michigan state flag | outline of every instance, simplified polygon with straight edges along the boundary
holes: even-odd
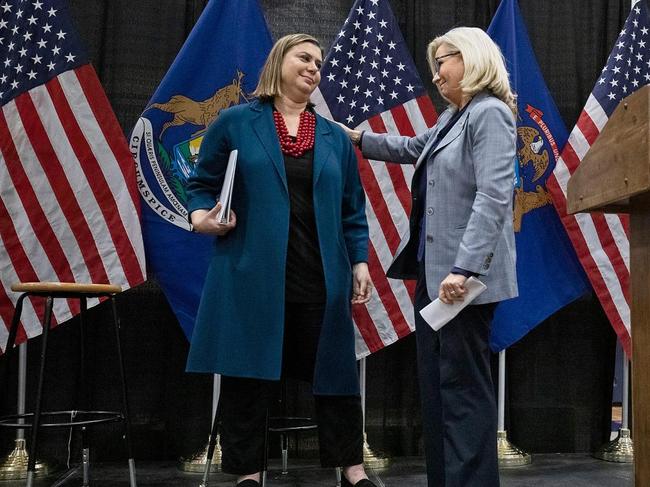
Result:
[[[502,0],[487,32],[502,50],[511,79],[512,88],[518,96],[516,176],[514,192],[514,225],[516,241],[519,297],[502,303],[497,307],[492,325],[491,348],[496,351],[506,348],[517,341],[538,324],[553,313],[587,292],[590,286],[557,214],[546,188],[546,181],[553,171],[558,157],[568,137],[568,133],[542,77],[516,0]]]
[[[142,229],[149,276],[155,278],[161,286],[186,335],[190,339],[213,244],[213,237],[191,233],[186,208],[185,183],[195,164],[203,136],[208,126],[226,108],[244,102],[256,86],[260,71],[273,42],[257,0],[211,0],[208,4],[132,132],[130,144],[137,166],[137,180],[142,200]]]

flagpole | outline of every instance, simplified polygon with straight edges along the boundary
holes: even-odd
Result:
[[[213,385],[212,417],[211,418],[213,422],[217,414],[220,395],[221,385],[221,374],[214,374]],[[221,470],[222,452],[220,441],[220,436],[217,431],[216,443],[212,461],[212,464],[216,472]]]
[[[369,445],[367,440],[366,425],[366,357],[360,359],[360,385],[363,425],[363,461],[365,466],[372,469],[378,469],[387,467],[391,459],[378,452],[373,451]]]
[[[17,395],[17,413],[22,416],[26,411],[26,378],[27,356],[27,345],[24,341],[19,347],[18,372]],[[25,433],[24,429],[18,429],[16,437],[17,440],[25,440]],[[19,424],[24,424],[24,419],[20,417]]]
[[[209,446],[209,437],[208,441],[203,449],[194,455],[187,459],[181,458],[179,462],[179,469],[183,471],[203,473],[205,470]],[[218,374],[214,374],[213,383],[211,426],[217,413],[220,394],[221,384],[221,376]],[[221,470],[222,452],[220,444],[220,437],[217,432],[216,443],[212,459],[210,470],[217,472]]]
[[[504,349],[499,354],[498,394],[498,414],[497,437],[497,442],[498,462],[500,467],[514,467],[527,465],[531,463],[532,459],[531,455],[515,446],[508,440],[505,428],[505,381],[506,377],[505,370],[505,363],[506,353]]]
[[[0,462],[0,481],[9,480],[19,480],[27,478],[28,454],[26,448],[25,434],[24,429],[18,429],[16,436],[14,449],[5,459]],[[18,346],[18,372],[17,395],[17,415],[25,415],[26,395],[27,344],[27,343],[25,342]],[[50,469],[48,465],[37,460],[35,468],[36,476],[46,476],[50,473]],[[19,423],[24,425],[24,419],[19,417]]]
[[[629,375],[630,363],[624,351],[623,353],[623,376],[622,409],[622,423],[616,439],[606,444],[593,454],[594,457],[602,460],[619,463],[634,463],[634,447],[629,428]],[[631,0],[631,10],[640,0]]]
[[[618,463],[633,463],[634,459],[634,447],[629,428],[629,383],[630,367],[628,358],[623,352],[623,375],[622,408],[622,423],[617,436],[613,441],[607,443],[593,454],[594,457],[603,460]]]

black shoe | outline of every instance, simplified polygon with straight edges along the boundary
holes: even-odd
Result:
[[[251,479],[248,479],[236,484],[236,487],[260,487],[260,483]]]
[[[342,474],[341,483],[341,487],[377,487],[375,484],[368,479],[363,479],[354,484],[351,484]]]

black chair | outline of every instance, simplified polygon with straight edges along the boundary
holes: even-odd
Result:
[[[81,427],[82,445],[83,486],[89,485],[89,448],[86,436],[86,427],[117,421],[123,422],[128,459],[130,482],[130,487],[136,487],[136,473],[132,450],[127,391],[121,347],[119,317],[116,310],[115,295],[122,291],[119,286],[107,284],[91,284],[44,282],[14,283],[12,291],[22,293],[17,301],[9,335],[6,350],[10,351],[14,345],[22,310],[24,299],[31,296],[46,298],[39,372],[34,413],[10,415],[0,418],[0,426],[21,429],[31,428],[31,442],[28,449],[29,454],[26,487],[33,486],[35,471],[35,461],[38,449],[39,431],[41,427]],[[42,412],[44,378],[48,348],[48,339],[54,299],[78,299],[80,303],[81,360],[79,373],[81,384],[85,385],[84,315],[87,308],[87,298],[105,297],[110,299],[116,340],[115,342],[121,382],[122,407],[121,411],[85,410],[78,410]]]

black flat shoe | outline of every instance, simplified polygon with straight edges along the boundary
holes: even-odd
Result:
[[[363,479],[354,484],[352,484],[344,477],[346,476],[342,476],[341,481],[341,487],[377,487],[376,484],[375,484],[368,479]]]
[[[260,483],[251,479],[248,479],[236,484],[236,487],[260,487]]]

